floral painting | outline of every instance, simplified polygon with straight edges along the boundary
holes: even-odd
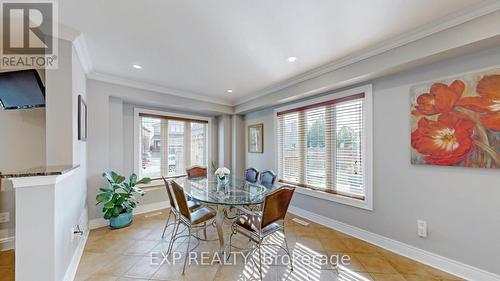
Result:
[[[470,167],[475,168],[500,168],[500,68],[489,71],[470,74],[459,77],[412,87],[411,92],[411,148],[411,164]]]

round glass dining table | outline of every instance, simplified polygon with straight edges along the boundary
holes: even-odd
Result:
[[[193,199],[209,205],[217,205],[216,227],[218,233],[221,250],[222,252],[224,248],[223,224],[225,218],[224,214],[231,205],[244,212],[252,212],[241,207],[244,205],[255,205],[262,204],[267,193],[279,187],[277,184],[266,186],[256,183],[249,182],[244,179],[232,176],[228,176],[227,182],[223,183],[219,182],[215,176],[209,175],[206,177],[189,178],[185,177],[175,179],[174,181],[183,188],[186,195]]]

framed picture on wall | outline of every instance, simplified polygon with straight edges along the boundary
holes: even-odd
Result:
[[[87,140],[87,106],[81,95],[79,95],[78,98],[78,140],[85,141]]]
[[[248,127],[248,152],[251,153],[263,153],[263,123],[258,124],[250,125]]]

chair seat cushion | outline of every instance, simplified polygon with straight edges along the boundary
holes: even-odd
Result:
[[[190,214],[191,218],[191,222],[193,225],[205,222],[215,217],[216,215],[216,211],[211,208],[207,207],[201,207]]]
[[[238,218],[237,219],[235,223],[246,230],[252,232],[256,234],[259,234],[261,222],[261,216],[262,218],[261,212],[259,212],[255,214],[247,214],[243,215]],[[276,223],[272,223],[263,229],[261,234],[264,235],[267,233],[272,232],[282,227],[281,226],[281,225]]]
[[[188,200],[190,201],[187,201],[188,208],[192,211],[201,207],[202,207],[202,204],[198,201],[192,200]]]

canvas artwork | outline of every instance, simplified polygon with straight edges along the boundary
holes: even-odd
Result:
[[[263,124],[254,124],[256,125],[252,125],[248,126],[248,152],[251,153],[263,153]]]
[[[473,73],[454,78],[423,84],[411,88],[411,164],[451,166],[478,168],[500,168],[500,67],[493,70]]]

